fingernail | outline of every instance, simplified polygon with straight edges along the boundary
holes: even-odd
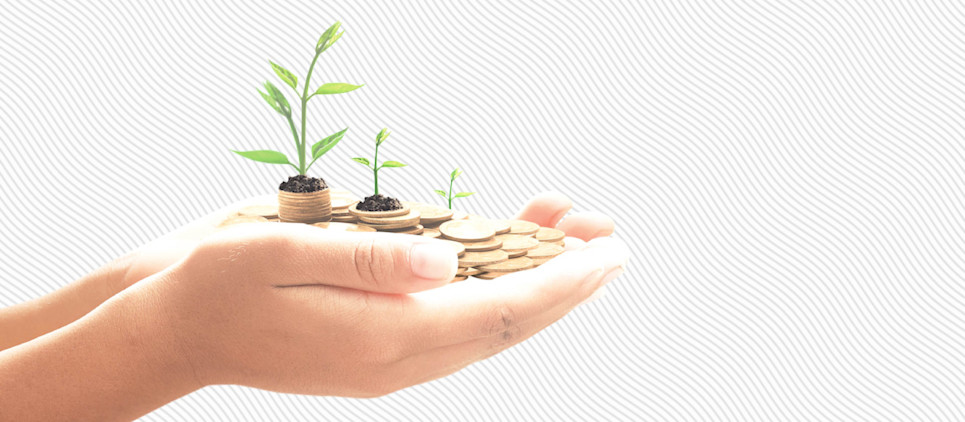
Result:
[[[413,274],[421,278],[430,279],[450,279],[455,276],[457,258],[451,247],[437,242],[423,243],[414,245],[410,250],[409,258],[411,269]]]
[[[595,301],[606,295],[606,286],[601,286],[588,297],[581,302],[578,306],[590,303]]]
[[[600,282],[601,287],[606,285],[624,273],[625,271],[623,267],[619,267],[612,270],[604,275]]]

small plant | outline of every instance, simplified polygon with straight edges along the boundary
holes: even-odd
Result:
[[[376,137],[375,154],[373,161],[370,163],[369,159],[358,157],[352,158],[352,160],[361,164],[372,170],[374,174],[374,191],[373,196],[378,196],[379,194],[378,174],[380,169],[386,167],[391,168],[404,167],[407,165],[397,161],[386,161],[379,165],[378,160],[379,147],[389,136],[392,132],[387,132],[387,128],[383,128]]]
[[[263,99],[279,114],[286,118],[296,145],[297,157],[297,164],[292,163],[286,155],[280,152],[271,150],[233,151],[240,156],[263,163],[288,165],[292,167],[301,175],[305,175],[308,169],[323,155],[333,148],[343,137],[347,128],[329,136],[313,144],[309,155],[306,141],[307,137],[306,129],[307,107],[309,100],[318,95],[340,94],[352,91],[363,86],[344,83],[325,83],[309,95],[310,80],[315,66],[321,54],[333,45],[345,32],[339,32],[341,22],[336,22],[321,35],[314,49],[315,54],[305,78],[302,93],[298,94],[298,77],[290,71],[274,62],[270,62],[273,70],[279,78],[294,90],[300,101],[300,131],[296,129],[292,116],[292,111],[288,101],[282,92],[271,82],[266,81],[264,87],[267,92],[259,91]]]
[[[477,192],[460,192],[453,195],[453,188],[454,180],[460,176],[464,172],[459,168],[457,168],[450,173],[450,183],[448,192],[441,190],[435,190],[435,192],[444,198],[448,201],[448,207],[451,211],[452,207],[452,202],[454,198],[461,198],[471,196]]]

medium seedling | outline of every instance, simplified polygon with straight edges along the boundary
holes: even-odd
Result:
[[[453,195],[453,188],[454,180],[460,176],[464,172],[459,168],[457,168],[450,173],[450,183],[448,192],[441,190],[436,190],[434,191],[448,201],[448,207],[451,211],[452,207],[452,203],[453,199],[457,198],[461,198],[471,196],[477,192],[460,192]]]
[[[310,80],[315,66],[321,54],[329,48],[345,33],[339,32],[340,22],[336,22],[323,33],[316,44],[312,61],[305,78],[302,93],[298,93],[298,77],[290,71],[273,62],[269,62],[278,77],[294,90],[300,101],[301,108],[299,133],[292,118],[292,111],[288,101],[282,92],[271,82],[266,81],[264,87],[267,92],[259,91],[263,99],[279,114],[287,119],[296,147],[298,158],[297,165],[291,162],[285,154],[274,150],[232,151],[243,157],[262,163],[289,165],[301,175],[305,175],[308,169],[323,155],[333,148],[343,137],[347,128],[329,136],[313,144],[311,148],[310,161],[306,141],[306,129],[307,107],[309,100],[318,95],[340,94],[352,91],[363,86],[344,83],[324,83],[309,95]]]
[[[373,170],[374,176],[374,191],[373,195],[379,195],[378,172],[384,167],[392,168],[403,167],[407,165],[397,161],[386,161],[381,164],[383,165],[378,165],[378,160],[379,148],[384,141],[388,138],[391,132],[387,132],[387,128],[383,128],[376,137],[375,154],[373,161],[370,163],[368,159],[359,157],[352,158],[353,161],[360,163]]]

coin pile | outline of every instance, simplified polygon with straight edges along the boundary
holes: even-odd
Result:
[[[464,220],[451,220],[441,224],[438,229],[442,238],[461,243],[467,252],[459,257],[459,267],[455,281],[461,281],[470,276],[483,279],[494,279],[515,272],[537,267],[563,252],[565,234],[560,230],[543,227],[531,222],[519,220],[489,220],[475,215]]]
[[[423,233],[423,227],[420,223],[421,219],[421,213],[417,210],[412,209],[404,205],[401,209],[386,211],[366,211],[358,209],[358,203],[357,203],[348,208],[349,213],[358,218],[358,224],[362,225],[381,231],[417,235]]]
[[[357,209],[358,199],[348,191],[332,190],[332,221],[312,224],[323,229],[354,232],[369,232],[380,231],[439,238],[452,244],[458,255],[459,268],[453,282],[465,280],[469,277],[491,280],[511,273],[534,268],[563,253],[565,233],[557,229],[539,226],[535,223],[519,220],[494,220],[447,209],[439,206],[415,202],[403,202],[403,209],[388,211],[365,211]],[[219,227],[242,223],[278,221],[277,204],[265,204],[245,207],[236,215],[225,220]]]

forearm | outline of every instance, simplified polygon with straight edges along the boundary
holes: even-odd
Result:
[[[0,351],[26,342],[62,327],[79,319],[124,288],[123,282],[132,256],[127,256],[119,259],[74,282],[67,285],[48,295],[0,310]]]
[[[111,299],[79,320],[34,340],[0,352],[0,420],[130,420],[138,417],[200,387],[191,370],[175,344],[173,334],[168,332],[145,289],[130,289]]]

